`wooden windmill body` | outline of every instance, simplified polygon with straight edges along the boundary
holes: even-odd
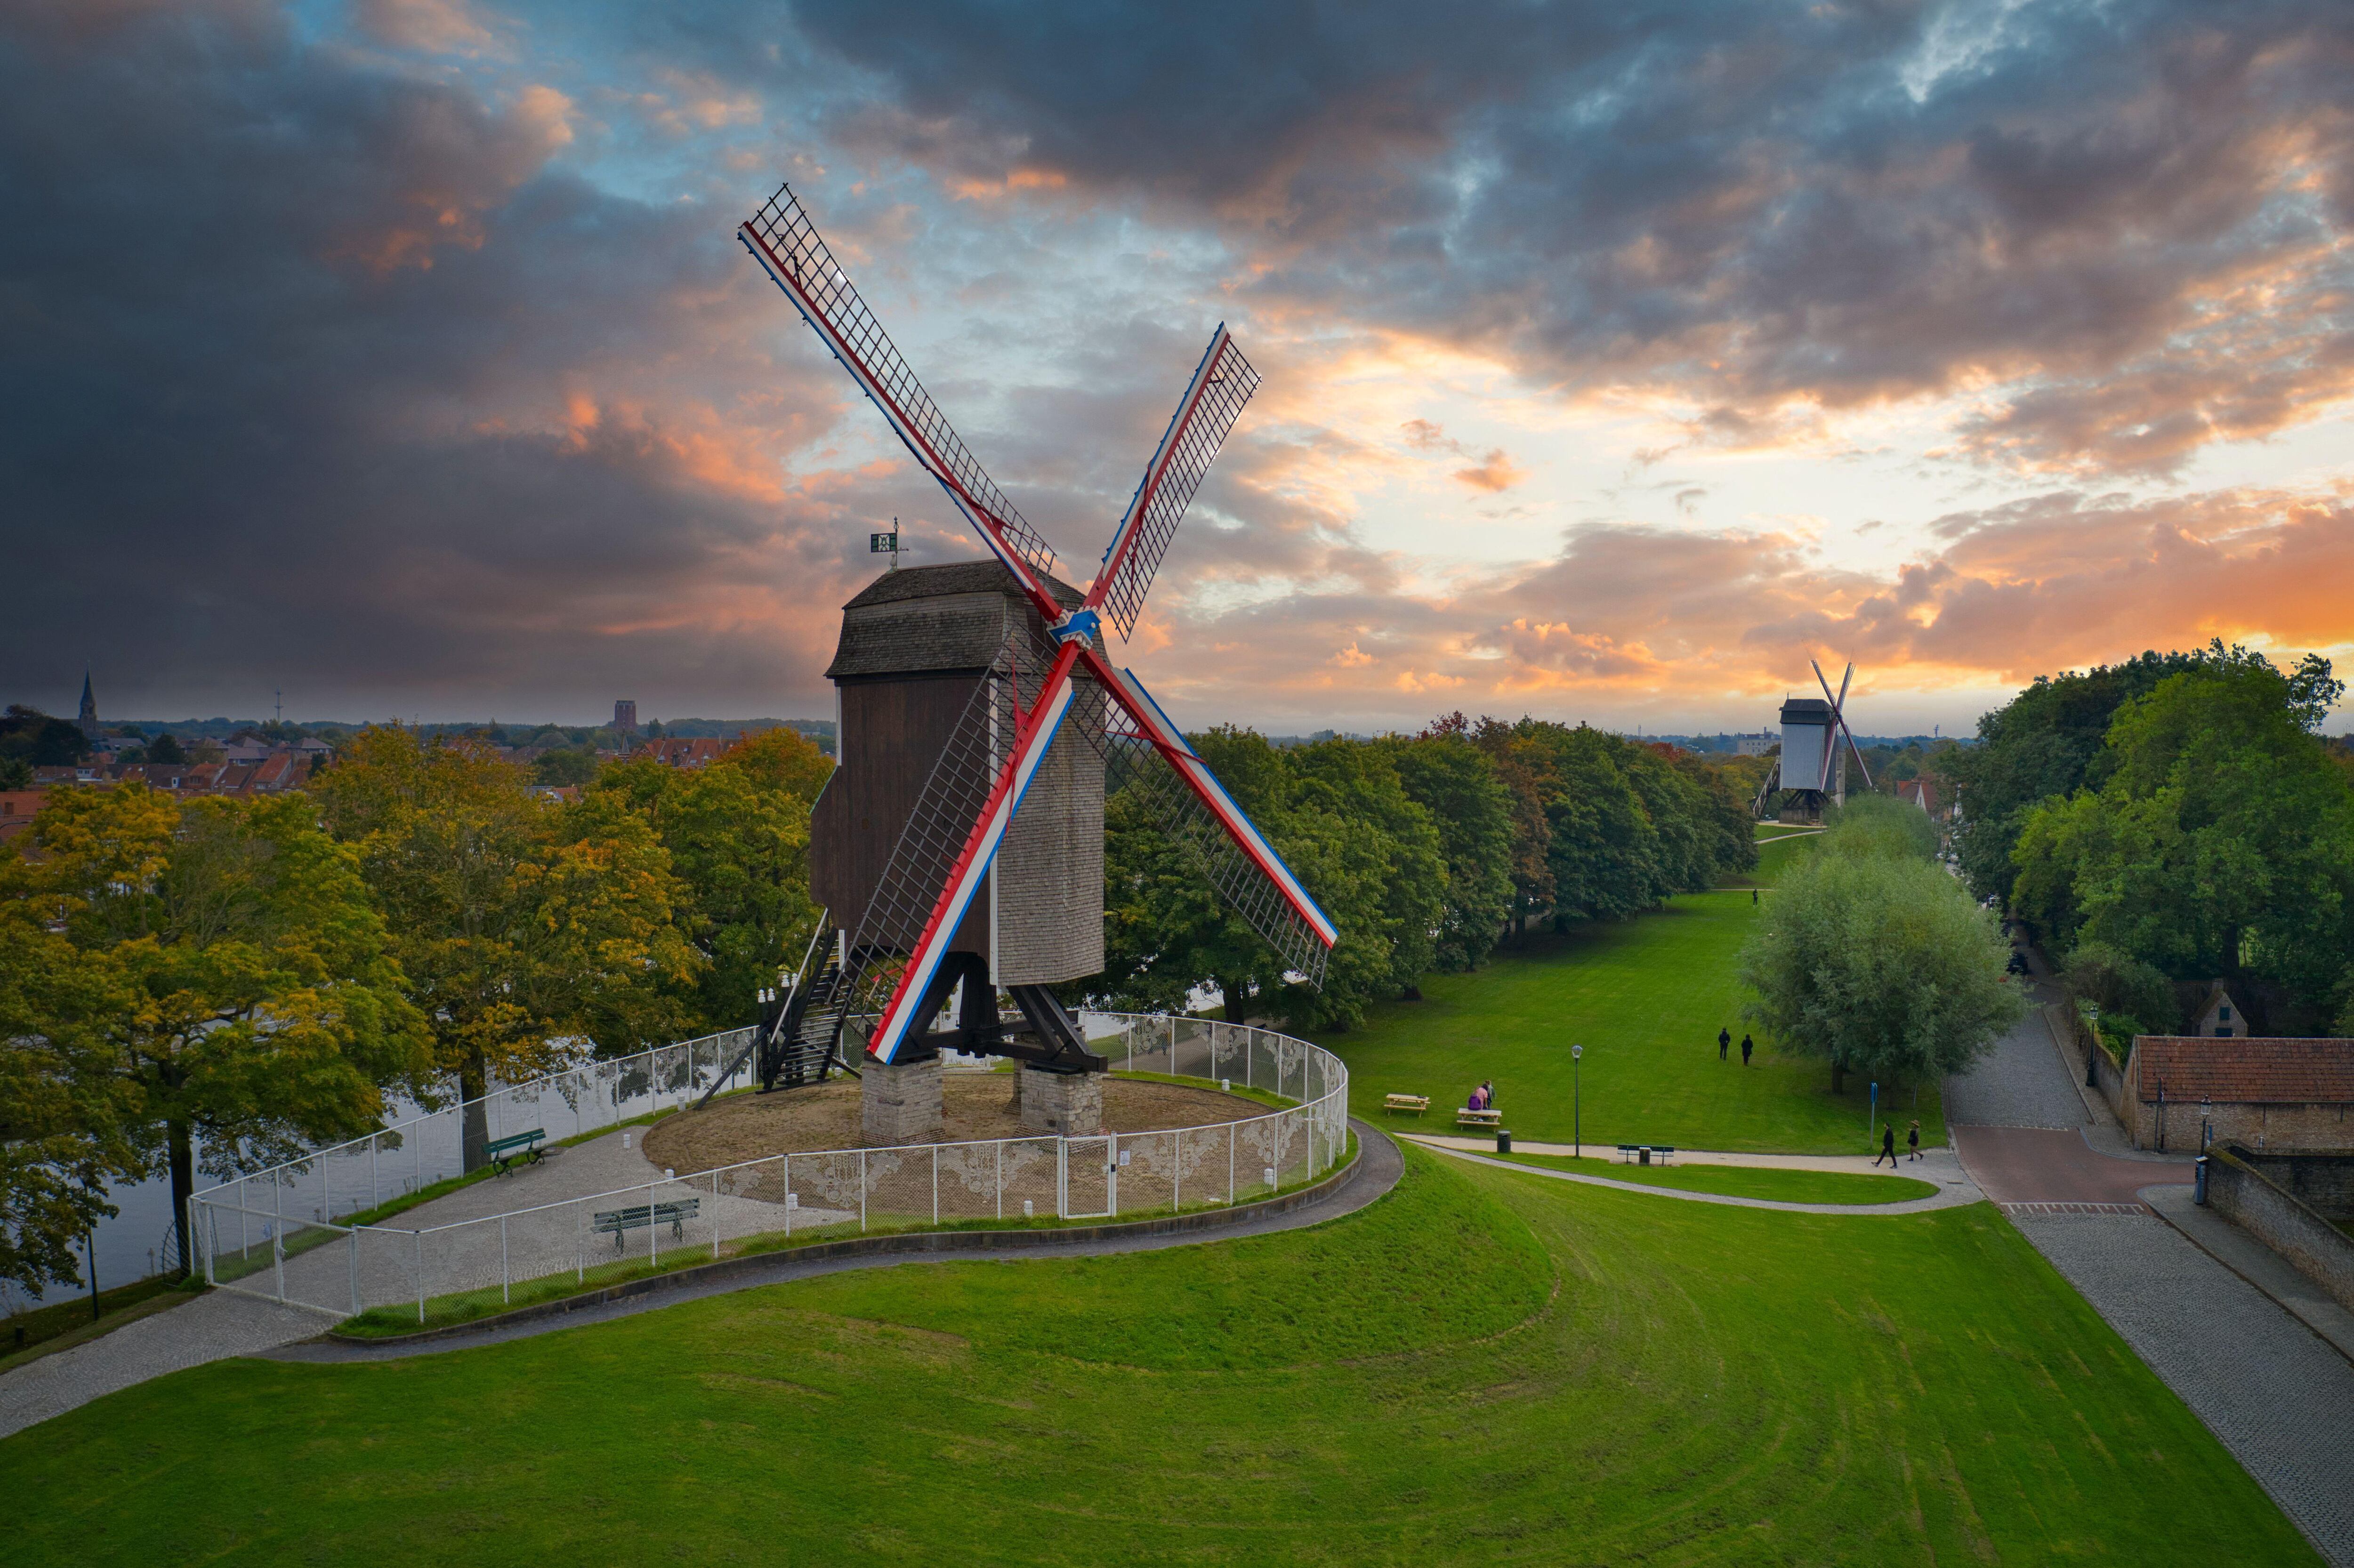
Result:
[[[1114,772],[1193,855],[1202,874],[1308,983],[1318,983],[1339,932],[1131,671],[1108,661],[1107,630],[1129,637],[1178,522],[1259,379],[1222,324],[1214,334],[1084,593],[1053,576],[1054,553],[983,471],[907,366],[788,187],[738,228],[741,240],[980,535],[992,559],[890,571],[847,604],[831,676],[839,692],[838,768],[811,818],[812,892],[828,914],[800,972],[769,1001],[753,1044],[763,1088],[793,1086],[860,1056],[870,1142],[925,1137],[938,1122],[938,1053],[949,1047],[1018,1059],[1024,1121],[1060,1133],[1093,1131],[1104,1065],[1048,986],[1100,973],[1103,964],[1103,820],[1107,776]],[[952,994],[961,997],[952,1028],[938,1018]],[[1000,1016],[1001,989],[1020,1016]]]

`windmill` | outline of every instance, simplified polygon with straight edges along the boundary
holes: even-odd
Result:
[[[906,1141],[939,1123],[938,1051],[947,1047],[1016,1057],[1025,1121],[1063,1132],[1094,1132],[1105,1065],[1047,986],[1100,971],[1103,789],[1134,786],[1206,878],[1300,976],[1318,985],[1338,931],[1134,674],[1112,663],[1102,648],[1106,623],[1130,638],[1161,561],[1193,494],[1260,379],[1221,324],[1214,334],[1084,593],[1053,577],[1054,553],[966,449],[868,308],[787,185],[738,228],[739,238],[988,546],[991,560],[891,571],[848,604],[832,675],[841,699],[836,772],[812,814],[812,883],[829,911],[800,973],[768,999],[754,1043],[761,1086],[793,1086],[847,1064],[843,1041],[860,1039],[868,1137]],[[953,995],[959,1001],[955,1028],[933,1027]],[[1002,985],[1020,1016],[1000,1016]]]
[[[1780,815],[1784,821],[1820,822],[1825,803],[1844,804],[1847,757],[1851,752],[1867,789],[1872,786],[1868,768],[1845,718],[1843,706],[1854,669],[1848,664],[1838,695],[1833,695],[1819,663],[1809,660],[1824,697],[1787,699],[1780,712],[1782,744],[1780,761],[1759,791],[1755,808],[1760,815],[1775,790],[1788,793]]]

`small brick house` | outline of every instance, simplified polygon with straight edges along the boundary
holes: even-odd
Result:
[[[2244,1011],[2235,1001],[2222,981],[2219,980],[2213,982],[2199,1003],[2198,1016],[2189,1033],[2195,1036],[2220,1038],[2246,1037],[2251,1032]]]
[[[2354,1148],[2354,1038],[2137,1035],[2124,1072],[2122,1103],[2117,1107],[2136,1147],[2189,1153],[2200,1148],[2201,1121],[2211,1122],[2215,1139],[2234,1140],[2258,1151]]]

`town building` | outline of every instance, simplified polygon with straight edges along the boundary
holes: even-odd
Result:
[[[673,768],[691,770],[703,768],[717,758],[734,743],[724,739],[710,737],[669,737],[650,741],[629,754],[631,760],[648,758]]]
[[[2200,1149],[2202,1133],[2217,1140],[2232,1140],[2260,1151],[2354,1149],[2354,1038],[2137,1035],[2111,1103],[2136,1148],[2181,1153]]]
[[[2245,1037],[2249,1030],[2244,1012],[2237,1006],[2222,980],[2219,979],[2212,982],[2200,1004],[2197,1019],[2190,1033],[2196,1036],[2214,1038]]]
[[[1756,757],[1767,755],[1779,742],[1779,736],[1772,732],[1761,732],[1755,734],[1736,734],[1733,737],[1734,754],[1744,757]]]
[[[84,689],[81,694],[77,723],[83,736],[95,745],[101,741],[101,729],[90,673],[86,670]]]
[[[633,737],[639,730],[635,700],[617,700],[614,705],[612,726],[624,739]]]

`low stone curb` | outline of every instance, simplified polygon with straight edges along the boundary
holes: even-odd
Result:
[[[887,1255],[990,1254],[1089,1244],[1120,1238],[1172,1235],[1216,1230],[1289,1213],[1329,1197],[1358,1172],[1364,1158],[1363,1139],[1351,1160],[1312,1185],[1246,1204],[1139,1221],[1055,1229],[915,1232],[820,1243],[721,1260],[596,1289],[462,1323],[394,1336],[362,1336],[330,1330],[322,1340],[357,1348],[389,1349],[483,1334],[652,1294],[688,1288],[777,1268],[845,1257]]]

